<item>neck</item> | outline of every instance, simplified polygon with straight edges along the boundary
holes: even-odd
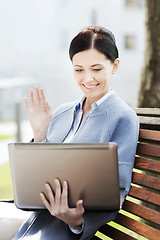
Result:
[[[90,112],[92,108],[92,104],[99,100],[101,98],[94,99],[96,98],[86,98],[83,103],[82,110],[83,108],[83,113],[85,114],[89,114],[89,112]]]
[[[103,93],[101,96],[96,97],[92,98],[90,97],[86,97],[83,103],[82,110],[83,108],[83,113],[86,114],[87,114],[91,111],[92,107],[92,104],[96,102],[100,99],[107,93],[111,90],[109,88],[108,92]]]

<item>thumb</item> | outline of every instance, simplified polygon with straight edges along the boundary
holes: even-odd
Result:
[[[84,200],[81,200],[77,201],[76,205],[77,209],[78,210],[84,212],[83,201]]]

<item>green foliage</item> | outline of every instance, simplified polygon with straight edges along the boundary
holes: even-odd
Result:
[[[15,135],[0,135],[0,140],[3,140],[15,137]]]
[[[0,199],[4,199],[13,198],[13,194],[12,187],[11,177],[9,163],[8,163],[6,164],[5,164],[1,166],[0,167]],[[15,134],[10,135],[4,134],[0,134],[0,140],[4,140],[9,139],[15,137]],[[0,125],[2,123],[4,123],[0,121]]]
[[[11,176],[9,164],[8,162],[7,164],[5,164],[1,166],[0,167],[0,199],[6,199],[13,198],[13,194],[12,185]]]

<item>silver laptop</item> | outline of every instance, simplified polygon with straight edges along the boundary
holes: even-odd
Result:
[[[11,171],[15,203],[18,208],[23,209],[43,209],[44,207],[40,197],[40,192],[44,192],[46,195],[45,184],[47,182],[51,184],[54,193],[55,188],[54,179],[57,178],[63,183],[64,180],[67,180],[69,187],[69,206],[74,208],[76,203],[79,199],[83,199],[85,210],[118,210],[120,207],[120,196],[119,181],[118,166],[117,147],[116,143],[77,144],[63,143],[58,144],[50,143],[10,143],[8,146]]]

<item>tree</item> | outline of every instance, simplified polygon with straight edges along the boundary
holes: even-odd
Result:
[[[138,107],[154,107],[159,108],[160,106],[160,1],[158,0],[145,0],[146,10],[146,38],[145,49],[144,64],[141,75],[140,91],[139,92]]]

